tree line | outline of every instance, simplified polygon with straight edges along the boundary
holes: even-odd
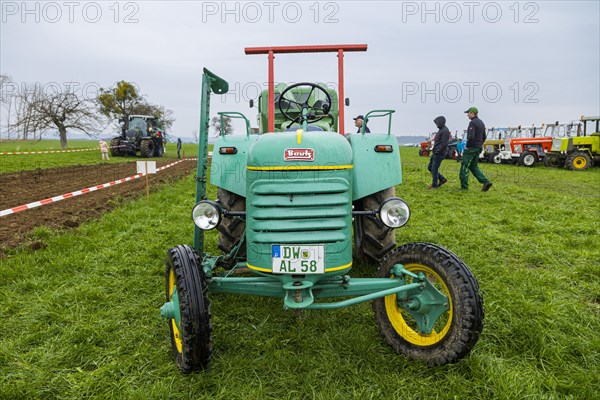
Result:
[[[110,125],[115,126],[115,121],[122,120],[124,124],[123,128],[127,129],[127,123],[130,115],[151,115],[158,119],[164,128],[170,129],[175,120],[172,111],[160,105],[150,103],[134,84],[124,81],[117,82],[112,88],[101,88],[95,98],[87,98],[70,87],[46,89],[38,84],[30,86],[22,85],[21,90],[13,90],[19,86],[8,76],[3,74],[0,78],[0,99],[6,118],[2,123],[0,130],[5,130],[7,139],[24,140],[40,140],[43,133],[52,130],[58,131],[61,147],[66,149],[68,133],[79,132],[95,137]]]

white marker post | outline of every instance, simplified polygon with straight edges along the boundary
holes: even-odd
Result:
[[[144,174],[146,178],[146,190],[147,206],[149,203],[149,181],[148,174],[156,174],[156,161],[137,161],[137,174]]]

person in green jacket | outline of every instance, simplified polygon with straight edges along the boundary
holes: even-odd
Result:
[[[478,166],[478,159],[483,147],[483,144],[486,139],[485,126],[482,120],[478,118],[478,109],[475,107],[471,107],[465,112],[470,120],[467,132],[467,140],[465,148],[463,152],[460,174],[461,190],[468,190],[468,179],[470,172],[483,186],[482,191],[487,191],[491,188],[492,183],[483,173]]]

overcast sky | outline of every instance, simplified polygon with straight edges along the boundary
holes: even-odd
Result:
[[[0,72],[10,75],[15,82],[67,85],[74,82],[90,96],[100,87],[109,87],[119,80],[134,81],[149,100],[173,110],[176,120],[171,134],[190,138],[199,125],[199,102],[202,68],[206,67],[230,82],[232,92],[220,98],[213,95],[211,113],[229,110],[244,112],[256,126],[256,109],[248,109],[248,99],[256,97],[258,87],[266,88],[267,58],[263,55],[246,56],[243,47],[256,46],[365,43],[369,45],[367,53],[347,53],[345,59],[346,96],[352,99],[345,120],[347,131],[353,130],[352,117],[372,109],[395,108],[393,130],[396,135],[426,134],[434,130],[433,118],[445,115],[452,131],[465,129],[468,121],[463,111],[473,104],[479,108],[481,117],[488,127],[527,125],[578,119],[581,114],[600,114],[600,0],[588,1],[547,1],[369,2],[365,1],[301,2],[274,1],[241,2],[107,1],[37,2],[1,1]],[[275,61],[275,80],[285,82],[311,81],[336,83],[337,79],[337,57],[334,53],[313,55],[278,55]]]

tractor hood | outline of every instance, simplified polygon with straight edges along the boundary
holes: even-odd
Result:
[[[295,132],[268,133],[261,136],[250,146],[248,157],[248,169],[273,170],[325,170],[352,169],[352,149],[347,140],[341,135],[335,132],[317,131],[304,131],[300,129]]]

